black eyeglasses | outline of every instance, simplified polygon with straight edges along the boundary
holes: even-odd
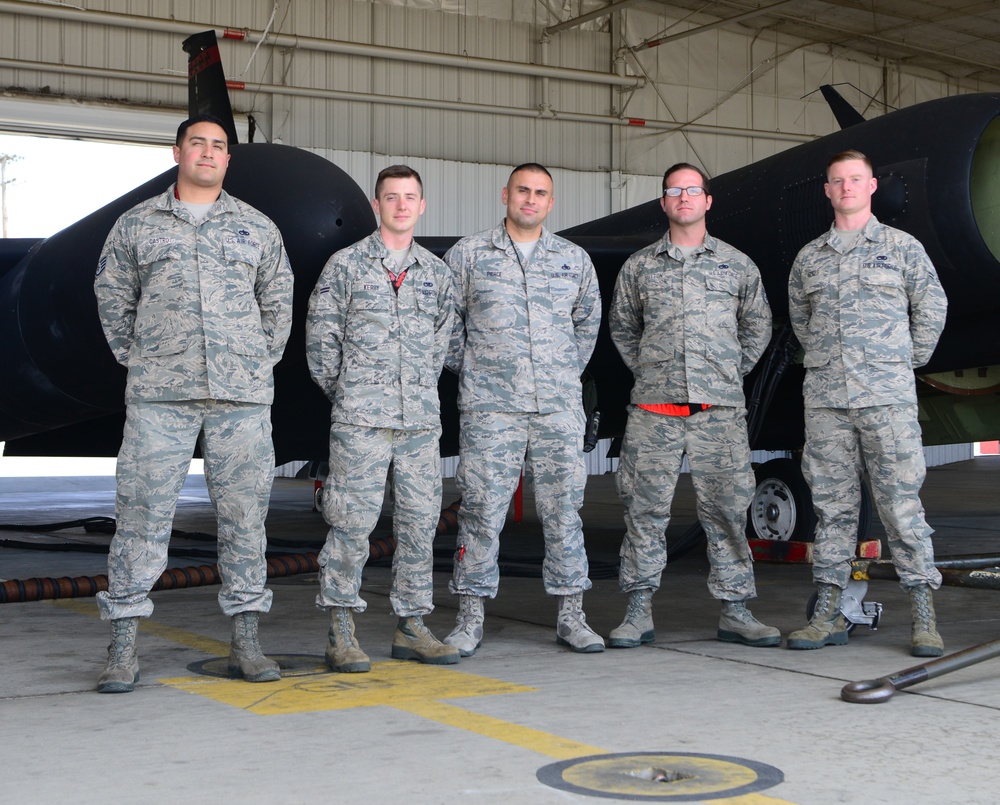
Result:
[[[705,192],[704,188],[700,186],[692,186],[687,188],[677,187],[668,187],[663,192],[663,196],[675,197],[679,197],[685,190],[689,196],[699,196]]]

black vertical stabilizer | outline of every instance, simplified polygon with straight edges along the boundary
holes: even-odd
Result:
[[[189,36],[183,43],[183,49],[189,56],[189,98],[188,109],[189,117],[208,113],[217,117],[225,124],[230,146],[239,143],[216,36],[214,29]]]
[[[820,89],[829,106],[842,130],[858,124],[866,122],[865,118],[842,97],[832,85],[822,85]]]

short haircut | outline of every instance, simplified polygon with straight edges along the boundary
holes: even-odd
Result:
[[[385,181],[389,179],[403,179],[412,178],[416,180],[420,189],[421,199],[423,196],[423,186],[421,178],[417,171],[405,165],[393,165],[383,169],[379,172],[375,186],[374,198],[377,200],[381,189]]]
[[[683,170],[691,170],[699,174],[706,195],[710,195],[710,181],[708,176],[701,168],[689,163],[684,162],[675,164],[666,170],[663,176],[661,192],[667,190],[669,177],[674,173]]]
[[[176,136],[175,145],[179,147],[182,143],[187,132],[193,125],[204,122],[215,124],[221,128],[226,135],[227,150],[228,148],[228,129],[222,120],[215,115],[207,114],[199,114],[191,117],[185,120],[179,125]]]
[[[826,174],[828,177],[830,168],[835,164],[839,162],[858,160],[863,161],[871,172],[875,174],[871,160],[863,153],[857,150],[849,149],[834,154],[829,160],[826,166]]]
[[[523,171],[542,173],[546,175],[554,184],[553,178],[549,170],[539,163],[534,162],[530,162],[519,165],[512,170],[507,183],[509,188],[511,178],[517,173]]]

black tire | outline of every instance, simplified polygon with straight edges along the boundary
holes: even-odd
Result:
[[[874,505],[872,497],[867,484],[863,482],[861,486],[861,497],[859,511],[859,518],[857,534],[857,540],[861,541],[868,538],[873,520]]]
[[[792,459],[774,459],[757,466],[755,470],[756,489],[748,511],[747,530],[747,539],[793,540],[811,542],[815,537],[816,517],[812,505],[811,493],[802,475],[800,463]],[[867,483],[862,482],[857,531],[857,541],[868,539],[873,520],[874,504]]]
[[[673,542],[669,543],[667,547],[668,564],[673,561],[680,559],[696,547],[704,543],[705,533],[701,523],[696,521],[687,531]]]
[[[781,458],[771,460],[759,465],[755,469],[756,488],[748,511],[747,534],[748,539],[791,540],[809,542],[813,540],[816,522],[810,491],[802,475],[800,464],[795,459]]]

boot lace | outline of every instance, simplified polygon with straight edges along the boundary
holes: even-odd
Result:
[[[351,621],[346,610],[339,610],[334,617],[334,628],[346,644],[354,644],[354,639],[351,628]]]
[[[913,598],[916,625],[922,630],[928,631],[931,618],[930,604],[928,598],[924,595],[917,593]]]
[[[625,620],[634,624],[640,623],[646,619],[647,614],[645,610],[647,601],[652,594],[644,589],[630,594],[627,606]]]
[[[117,619],[112,621],[112,637],[109,649],[109,665],[116,666],[126,666],[130,664],[134,646],[134,623],[128,619]]]

